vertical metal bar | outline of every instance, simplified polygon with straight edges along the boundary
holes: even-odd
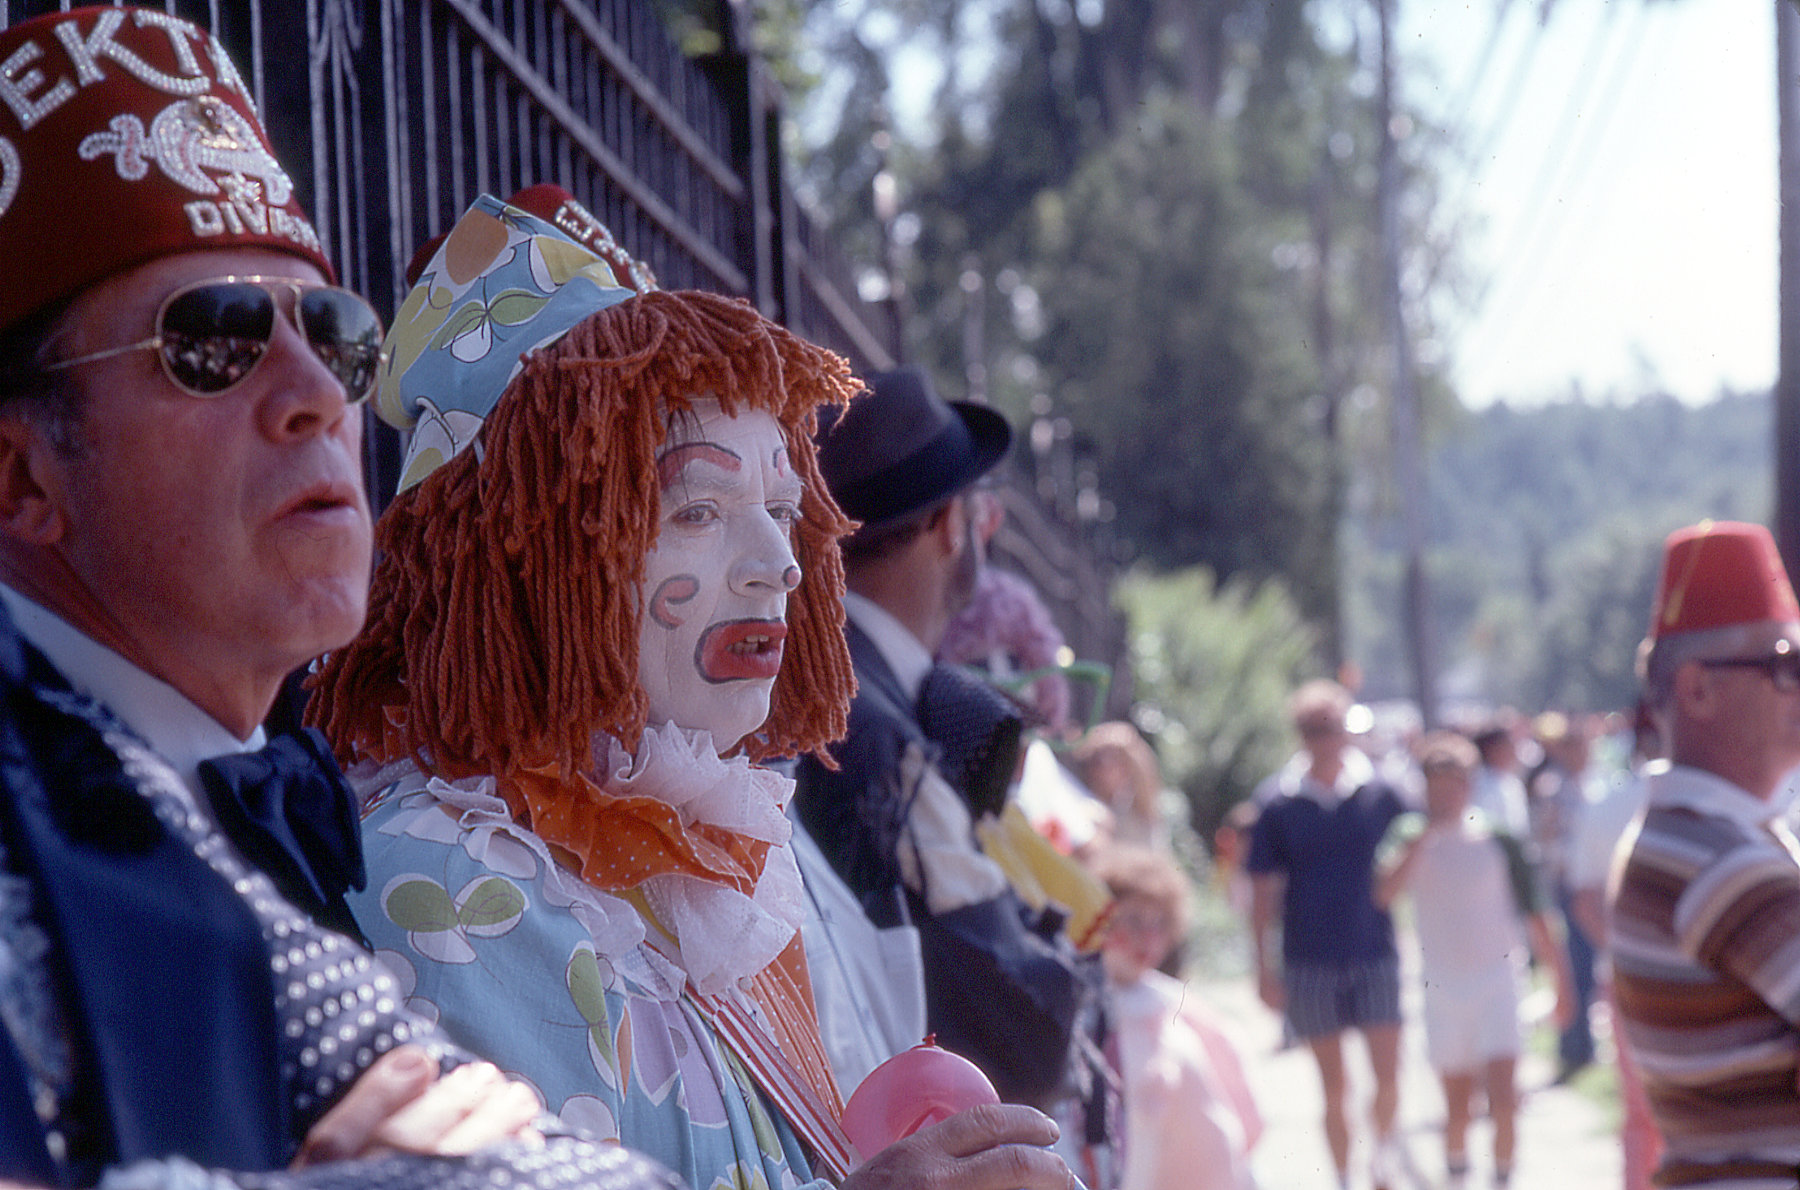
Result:
[[[407,237],[411,222],[412,180],[409,107],[403,66],[399,59],[397,31],[403,18],[395,9],[400,0],[381,0],[380,11],[381,31],[383,104],[389,118],[384,121],[386,136],[384,151],[388,221],[387,253],[391,281],[387,310],[396,309],[402,297]]]
[[[343,232],[346,242],[345,252],[353,262],[355,284],[351,287],[366,293],[369,281],[369,255],[364,136],[363,127],[363,93],[356,62],[363,45],[365,32],[360,11],[342,0],[338,4],[332,60],[337,69],[334,97],[337,101],[339,186],[343,213]]]
[[[542,24],[543,50],[546,60],[550,65],[550,77],[558,93],[564,95],[575,109],[579,111],[579,105],[571,89],[571,73],[569,69],[566,19],[560,7],[550,10],[547,20]]]
[[[586,123],[602,139],[616,146],[616,139],[611,136],[607,125],[610,109],[610,97],[605,68],[600,53],[583,35],[580,40],[583,74],[586,81]]]
[[[358,207],[354,200],[358,170],[352,168],[348,130],[353,136],[351,105],[347,98],[350,74],[345,68],[345,58],[351,47],[349,16],[342,0],[327,0],[328,19],[321,30],[322,42],[313,52],[322,60],[328,85],[334,134],[330,140],[338,184],[333,188],[337,211],[337,229],[340,259],[347,274],[346,286],[362,289],[366,271],[366,262],[357,252],[352,226]],[[313,101],[323,108],[323,95]]]
[[[486,53],[479,43],[471,44],[469,59],[471,106],[470,111],[472,136],[474,141],[475,193],[491,193],[489,130],[486,92],[482,82],[485,75]]]
[[[266,111],[265,89],[266,67],[262,33],[263,25],[261,5],[253,0],[249,5],[251,54],[253,62],[253,89],[256,107],[260,114]],[[221,24],[220,0],[213,0],[212,9],[213,29],[216,36]]]
[[[552,25],[561,16],[560,8],[547,13],[540,11],[534,26],[534,50],[539,69],[555,82],[559,94],[566,94],[561,87],[561,63],[554,53],[552,46]],[[534,172],[543,175],[543,180],[560,180],[554,169],[549,122],[534,110],[531,123],[533,151]]]
[[[518,90],[518,97],[508,102],[514,90],[506,85],[511,74],[503,68],[495,68],[494,120],[497,136],[499,197],[508,197],[522,187],[527,178],[524,162],[528,141],[512,111],[528,100],[522,88]],[[513,47],[535,70],[539,64],[530,57],[525,16],[519,0],[513,0],[508,30]]]
[[[573,69],[570,57],[572,53],[566,19],[560,9],[553,10],[551,24],[551,39],[558,70],[558,92],[571,96],[572,106],[581,111],[580,104],[573,101],[573,90],[580,73]],[[554,157],[547,154],[547,160],[551,161],[557,177],[573,191],[575,185],[570,139],[547,121],[547,134],[551,139]]]
[[[512,137],[507,118],[505,87],[506,73],[496,68],[492,76],[492,113],[491,124],[494,139],[493,152],[495,183],[493,193],[502,198],[510,196],[515,190],[511,183],[512,173]]]
[[[328,215],[331,210],[327,163],[330,159],[329,144],[329,130],[326,126],[320,97],[323,91],[321,73],[323,68],[320,58],[315,52],[321,20],[319,9],[320,0],[307,0],[305,26],[305,60],[307,69],[311,142],[311,171],[313,179],[313,216],[324,253],[330,258],[334,239]]]
[[[466,120],[462,96],[460,50],[461,39],[459,25],[453,20],[446,21],[445,66],[450,95],[449,116],[444,132],[449,142],[450,152],[449,203],[436,213],[447,226],[449,218],[454,218],[453,208],[460,204],[464,179],[467,175],[465,137]]]
[[[744,137],[742,173],[751,183],[746,200],[749,209],[739,212],[740,235],[750,239],[747,251],[740,245],[740,254],[752,279],[750,299],[770,319],[791,321],[794,311],[790,305],[802,287],[788,275],[783,228],[790,225],[787,217],[794,212],[781,181],[775,112],[766,109],[757,63],[746,53],[734,54],[729,82],[735,92],[726,99],[738,113],[739,128],[733,138]]]
[[[442,132],[438,120],[438,105],[434,100],[438,93],[435,74],[436,44],[433,34],[431,12],[435,0],[421,0],[419,11],[420,19],[420,34],[419,38],[421,114],[424,126],[423,149],[425,176],[425,199],[424,222],[427,227],[435,226],[442,218],[443,196],[440,183],[441,143]]]

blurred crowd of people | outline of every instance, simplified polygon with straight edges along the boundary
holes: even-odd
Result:
[[[1298,746],[1291,760],[1225,813],[1209,841],[1206,889],[1186,885],[1186,897],[1216,896],[1246,922],[1260,997],[1280,1016],[1286,1044],[1304,1043],[1318,1062],[1327,1142],[1343,1184],[1396,1185],[1419,1177],[1418,1160],[1395,1136],[1403,995],[1392,907],[1410,901],[1402,919],[1418,946],[1426,1058],[1442,1080],[1444,1099],[1443,1178],[1448,1186],[1466,1186],[1479,1166],[1497,1187],[1509,1185],[1519,1143],[1517,1065],[1533,1027],[1554,1032],[1554,1083],[1569,1083],[1599,1061],[1615,1065],[1622,1103],[1627,1187],[1646,1189],[1662,1149],[1628,1051],[1614,1039],[1607,989],[1605,889],[1615,850],[1643,801],[1642,769],[1661,752],[1646,713],[1522,713],[1509,708],[1466,718],[1458,728],[1422,734],[1402,715],[1399,728],[1381,724],[1336,681],[1315,681],[1296,689],[1288,710]],[[1164,783],[1153,745],[1128,722],[1104,722],[1068,735],[1061,770],[1020,786],[1019,796],[1043,832],[1103,875],[1160,854],[1174,876],[1181,872],[1171,840],[1190,823],[1190,803]],[[1348,1102],[1345,1039],[1354,1034],[1367,1054],[1374,1091],[1365,1142]],[[1125,942],[1138,918],[1128,913],[1117,945],[1148,971],[1162,964]],[[1488,1150],[1472,1153],[1469,1134],[1485,1112]]]

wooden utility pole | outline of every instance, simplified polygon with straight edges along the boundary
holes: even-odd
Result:
[[[1779,227],[1779,326],[1778,371],[1775,386],[1776,423],[1774,469],[1776,480],[1775,534],[1790,577],[1800,573],[1800,10],[1792,0],[1776,0],[1776,54],[1778,119]]]
[[[1424,566],[1425,498],[1421,464],[1420,402],[1415,363],[1406,320],[1401,278],[1402,238],[1400,227],[1398,146],[1395,139],[1394,64],[1391,29],[1393,0],[1375,0],[1378,14],[1380,73],[1377,114],[1380,122],[1378,204],[1383,262],[1384,311],[1388,321],[1393,361],[1391,412],[1394,474],[1401,505],[1406,559],[1401,607],[1414,681],[1414,691],[1425,730],[1437,724],[1436,673],[1427,579]]]
[[[1309,203],[1314,252],[1312,308],[1312,330],[1324,404],[1323,425],[1327,452],[1323,518],[1330,534],[1329,558],[1332,599],[1329,618],[1323,630],[1323,648],[1333,673],[1341,669],[1345,661],[1342,532],[1345,479],[1340,415],[1346,386],[1336,341],[1336,321],[1332,302],[1334,162],[1331,146],[1336,111],[1328,99],[1328,113],[1312,181]]]

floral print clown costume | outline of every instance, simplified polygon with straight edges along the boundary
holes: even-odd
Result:
[[[567,1123],[662,1158],[697,1188],[809,1185],[810,1160],[791,1128],[687,995],[687,975],[646,939],[643,921],[628,902],[596,890],[558,864],[541,838],[516,824],[489,777],[446,783],[403,763],[359,783],[380,786],[365,827],[370,871],[387,877],[354,906],[378,952],[407,987],[409,1007],[439,1022],[453,1037],[531,1083]],[[676,763],[648,767],[665,778],[780,777],[740,759],[727,761],[671,732]]]

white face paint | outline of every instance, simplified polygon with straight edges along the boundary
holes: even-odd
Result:
[[[716,399],[695,400],[693,417],[676,420],[658,458],[662,514],[656,543],[647,560],[639,644],[639,680],[649,699],[649,724],[708,731],[722,753],[756,730],[767,717],[773,684],[782,659],[787,596],[801,581],[793,544],[803,486],[790,463],[780,424],[767,412],[747,411],[734,418],[723,415]]]

